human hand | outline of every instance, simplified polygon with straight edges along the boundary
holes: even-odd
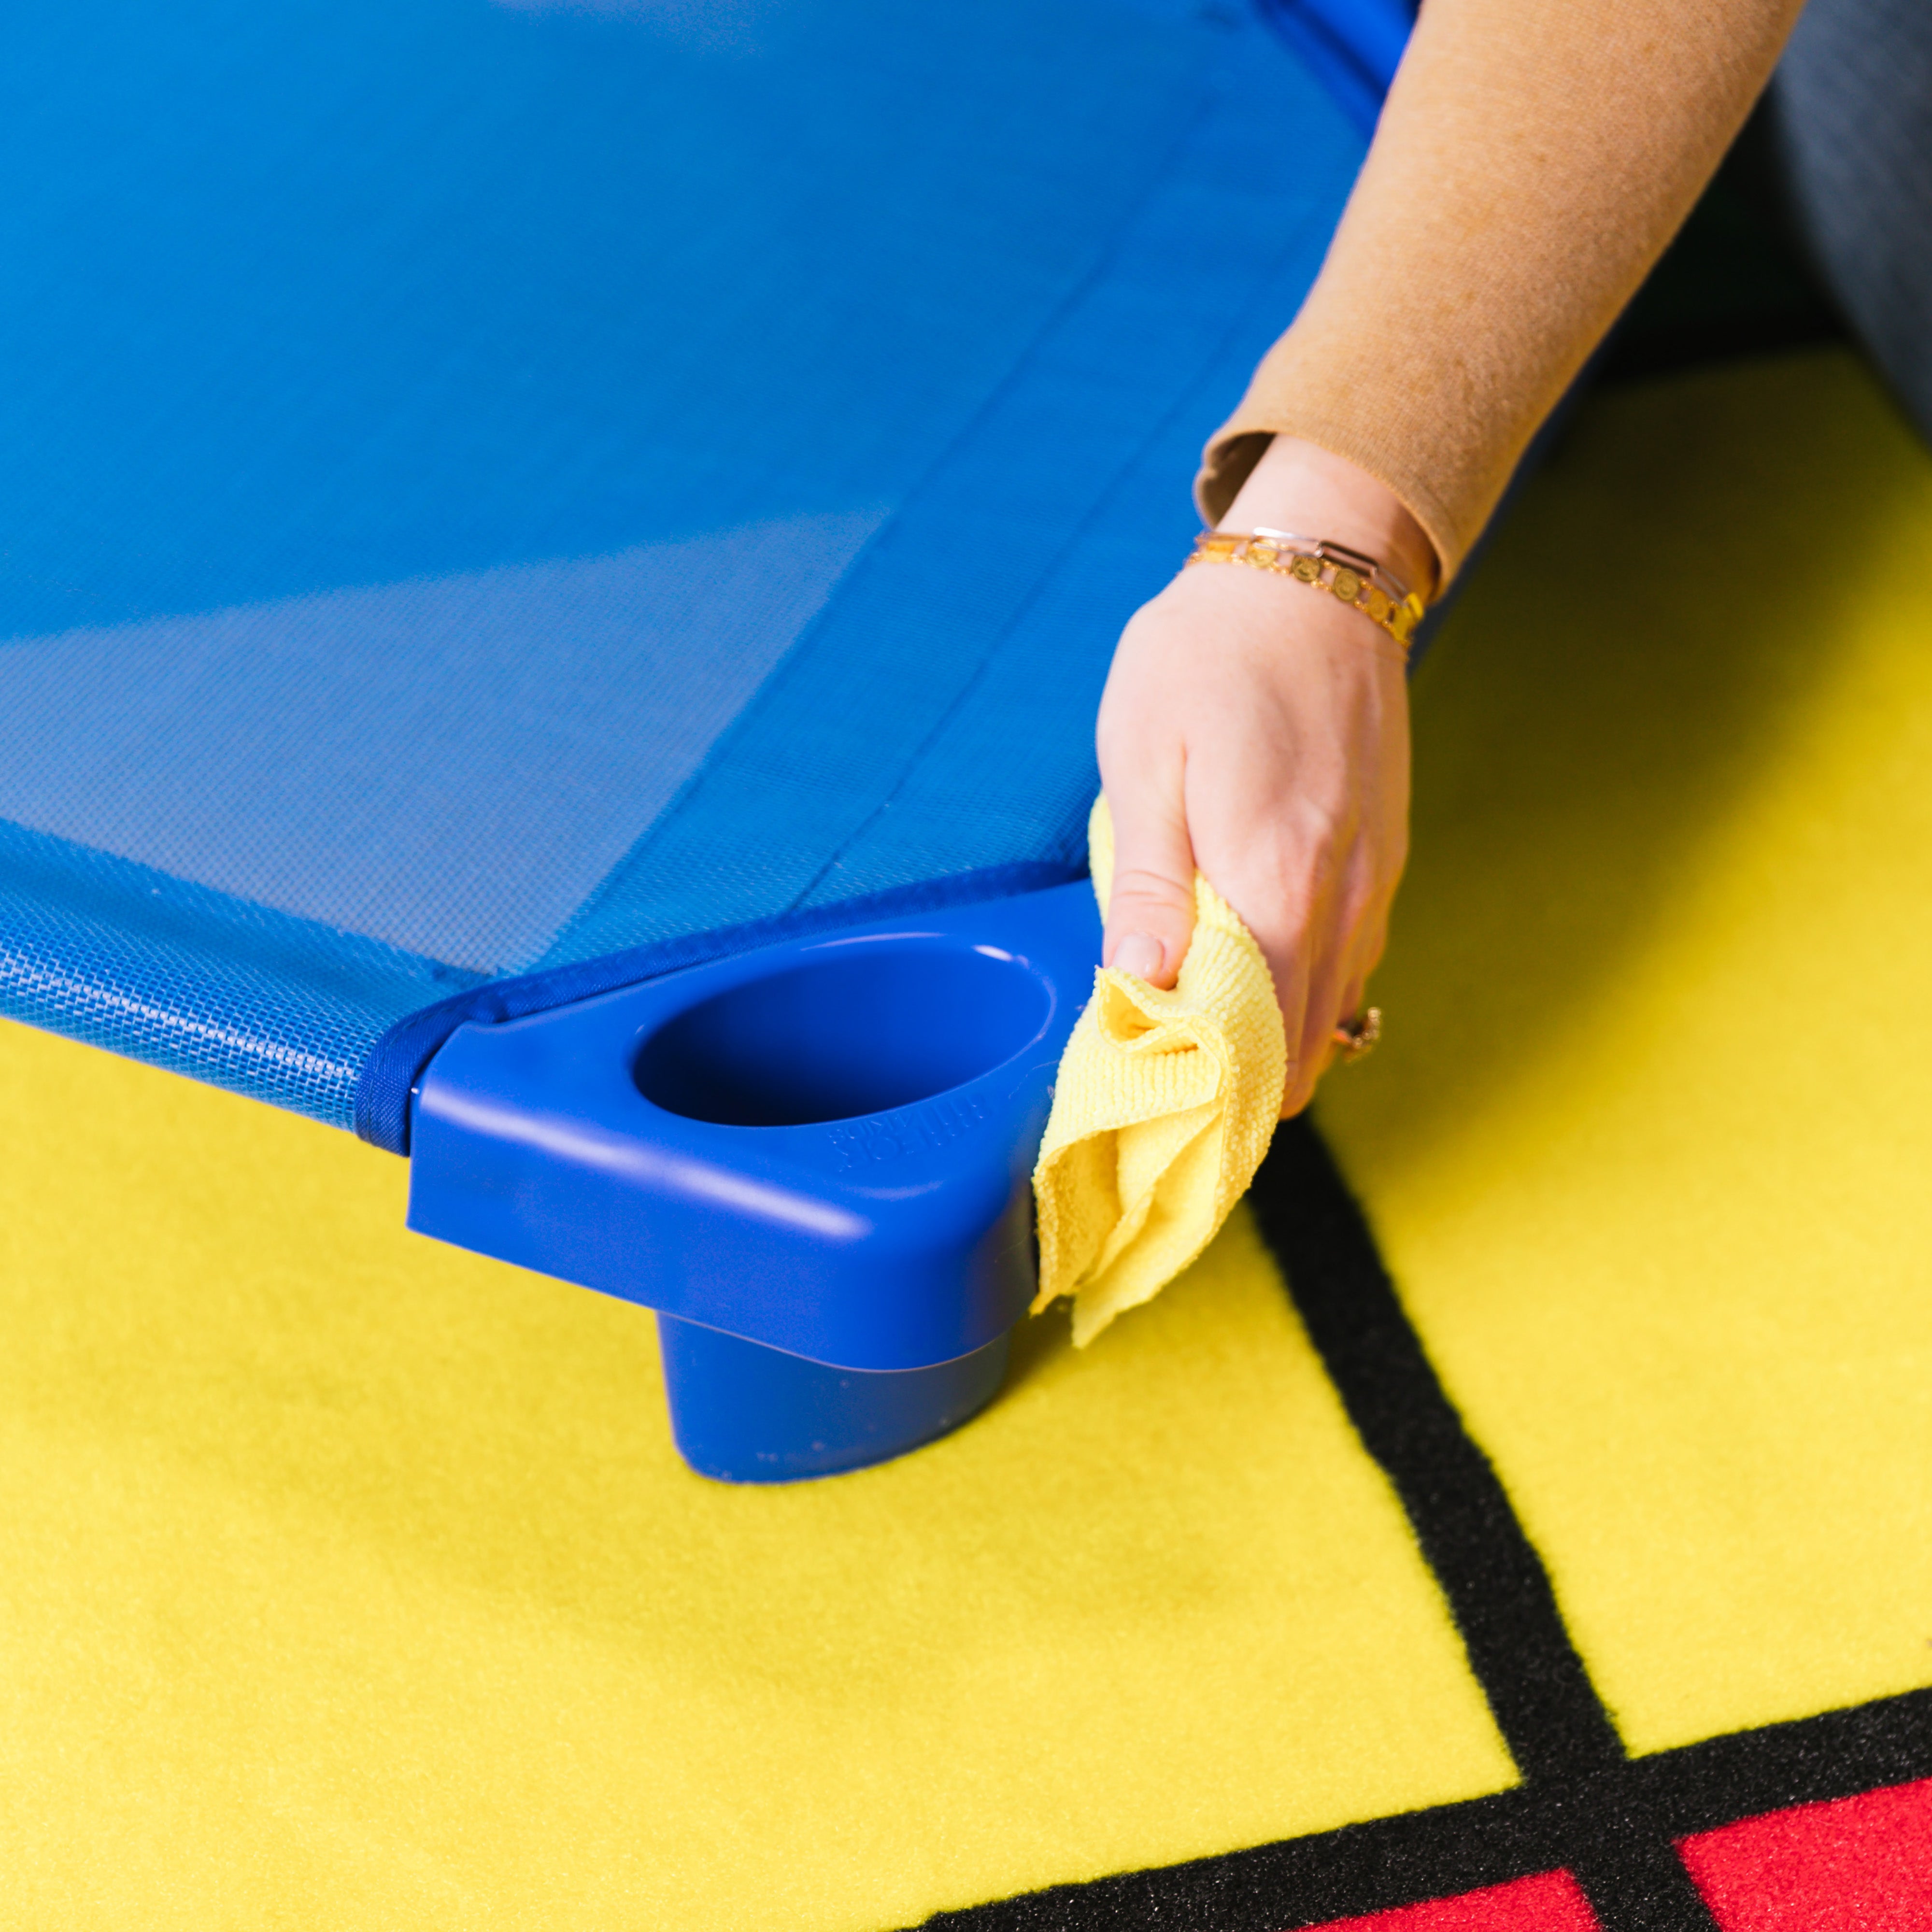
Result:
[[[1099,713],[1096,748],[1114,829],[1115,866],[1106,921],[1105,960],[1159,986],[1172,987],[1192,935],[1196,868],[1240,915],[1268,962],[1282,1014],[1288,1058],[1282,1118],[1305,1108],[1334,1052],[1334,1028],[1360,1010],[1366,981],[1385,945],[1388,916],[1406,856],[1409,767],[1407,687],[1402,648],[1360,612],[1285,577],[1238,565],[1188,568],[1129,621],[1118,646]],[[1374,557],[1426,595],[1436,562],[1428,539],[1395,495],[1368,473],[1314,446],[1276,437],[1222,522],[1226,529],[1274,528],[1342,543]]]

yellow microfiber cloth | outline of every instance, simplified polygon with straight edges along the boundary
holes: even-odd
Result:
[[[1286,1060],[1284,1030],[1269,970],[1257,944],[1233,909],[1196,873],[1195,932],[1173,991],[1162,991],[1116,968],[1097,970],[1094,995],[1075,1027],[1061,1061],[1053,1106],[1034,1177],[1041,1262],[1036,1313],[1064,1294],[1073,1298],[1073,1341],[1084,1346],[1122,1311],[1148,1300],[1201,1253],[1249,1185],[1270,1142],[1283,1092]],[[1104,794],[1096,800],[1089,825],[1092,880],[1104,914],[1109,894],[1114,858],[1112,819]]]

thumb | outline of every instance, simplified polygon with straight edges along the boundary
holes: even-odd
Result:
[[[1114,829],[1114,862],[1106,916],[1103,962],[1164,989],[1172,987],[1191,939],[1195,913],[1194,861],[1178,785],[1171,797],[1159,788],[1143,784],[1108,790]]]

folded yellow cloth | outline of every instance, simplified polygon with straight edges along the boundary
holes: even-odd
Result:
[[[1200,1254],[1250,1184],[1271,1141],[1286,1075],[1285,1034],[1271,978],[1261,950],[1234,910],[1197,873],[1195,932],[1173,991],[1162,991],[1115,968],[1098,970],[1094,997],[1077,1022],[1062,1058],[1054,1101],[1034,1178],[1041,1263],[1036,1313],[1061,1295],[1073,1297],[1073,1340],[1084,1346],[1120,1312],[1150,1299]],[[1093,884],[1105,913],[1114,856],[1111,818],[1104,795],[1096,802],[1089,827]]]

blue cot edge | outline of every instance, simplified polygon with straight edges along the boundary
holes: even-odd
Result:
[[[358,1076],[354,1104],[354,1130],[362,1140],[395,1154],[409,1154],[410,1096],[430,1059],[460,1025],[472,1022],[494,1024],[546,1011],[686,968],[792,939],[898,915],[931,911],[1042,890],[1078,880],[1087,874],[1084,859],[1078,863],[1048,860],[1012,862],[893,888],[820,907],[796,908],[736,925],[668,938],[594,958],[488,982],[409,1014],[392,1024],[373,1046]]]
[[[1372,137],[1414,21],[1414,7],[1408,0],[1362,0],[1338,6],[1335,0],[1256,0],[1258,15],[1303,60],[1363,136]]]

